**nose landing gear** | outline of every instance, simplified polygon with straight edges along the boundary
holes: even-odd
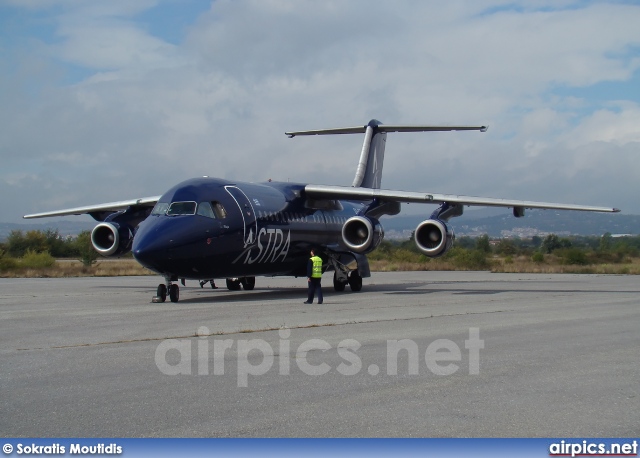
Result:
[[[171,302],[179,302],[179,286],[172,282],[171,278],[166,278],[166,284],[159,284],[157,288],[156,295],[152,299],[152,303],[161,303],[165,302],[168,294]]]

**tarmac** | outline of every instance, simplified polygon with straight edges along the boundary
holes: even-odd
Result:
[[[498,274],[486,272],[374,272],[359,292],[334,292],[328,274],[324,278],[325,304],[306,305],[306,278],[258,278],[254,291],[227,291],[222,280],[217,291],[193,281],[180,288],[180,302],[151,303],[160,277],[37,279],[0,279],[0,437],[636,437],[640,435],[640,277],[632,276],[541,274]]]

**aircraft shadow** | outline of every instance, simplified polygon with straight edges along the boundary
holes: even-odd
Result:
[[[445,288],[440,281],[436,288],[428,288],[432,283],[426,282],[424,283],[407,283],[372,285],[366,285],[361,292],[351,292],[348,287],[344,292],[336,292],[332,286],[324,287],[323,292],[324,297],[333,304],[340,303],[340,298],[347,298],[354,294],[417,295],[429,295],[437,293],[448,293],[456,295],[493,295],[503,293],[547,293],[552,294],[565,293],[569,294],[582,293],[629,294],[638,294],[640,291],[596,290],[562,289],[554,289],[534,288],[524,289],[520,287],[488,289],[468,289],[456,287]],[[302,286],[298,288],[266,289],[256,288],[250,291],[231,292],[222,287],[218,290],[192,288],[187,294],[191,295],[195,291],[198,297],[185,297],[186,290],[179,303],[195,304],[200,303],[233,303],[268,302],[298,299],[302,302],[306,299],[307,289]]]

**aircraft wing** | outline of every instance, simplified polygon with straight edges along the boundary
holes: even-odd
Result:
[[[76,215],[85,214],[90,214],[95,217],[94,215],[104,213],[111,213],[131,207],[153,207],[160,198],[162,196],[155,196],[131,200],[106,203],[89,206],[79,207],[54,211],[31,214],[23,216],[24,219],[29,219],[56,216]]]
[[[355,187],[316,185],[305,185],[305,193],[309,196],[314,198],[370,201],[376,199],[382,202],[429,203],[439,204],[443,203],[476,206],[510,207],[514,208],[571,210],[615,213],[621,211],[616,208],[540,202],[467,196],[431,193],[423,193]]]

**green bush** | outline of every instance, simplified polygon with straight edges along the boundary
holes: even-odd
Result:
[[[19,230],[14,230],[8,235],[6,243],[6,249],[8,253],[15,258],[23,257],[29,250],[40,253],[48,251],[54,257],[70,257],[78,254],[75,248],[74,242],[70,237],[65,238],[59,234],[58,230],[51,229],[47,229],[43,231],[37,230],[31,230],[24,233]]]
[[[578,248],[566,248],[557,250],[556,254],[562,258],[562,263],[570,265],[585,265],[589,264],[585,251]]]
[[[604,251],[595,251],[589,253],[587,257],[590,263],[598,264],[613,263],[620,263],[624,261],[624,254],[620,252]]]
[[[55,263],[55,259],[47,252],[38,253],[34,251],[28,250],[25,254],[20,261],[20,267],[38,269],[52,267]]]
[[[535,252],[531,257],[531,260],[534,262],[539,264],[544,262],[544,255],[543,253],[538,251],[539,252]]]
[[[476,249],[472,250],[464,249],[460,249],[456,251],[453,260],[457,267],[473,270],[481,270],[489,268],[490,265],[486,257],[486,252]]]
[[[12,270],[18,267],[18,263],[14,258],[6,257],[1,257],[0,260],[0,272]]]
[[[406,262],[415,263],[419,262],[420,255],[409,250],[401,248],[394,251],[391,256],[391,260],[398,262]]]

